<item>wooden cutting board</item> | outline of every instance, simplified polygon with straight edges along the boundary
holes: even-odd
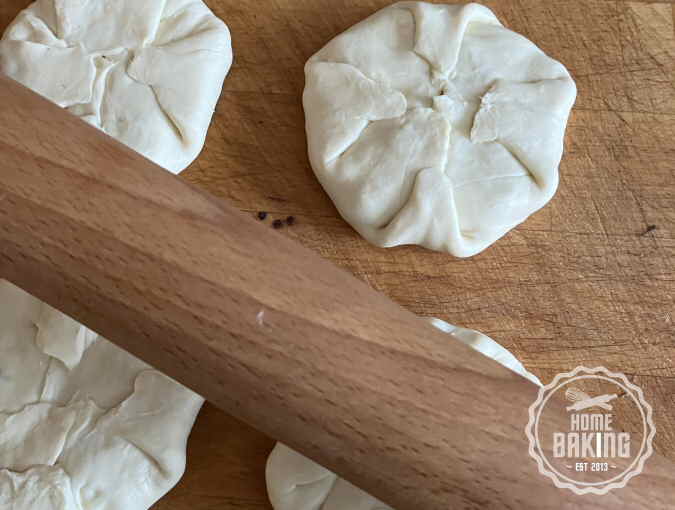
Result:
[[[329,39],[389,2],[382,0],[206,0],[212,9],[228,23],[233,35],[235,60],[202,155],[182,176],[250,213],[269,212],[268,221],[293,215],[297,222],[283,232],[347,269],[414,312],[483,331],[514,352],[544,382],[581,364],[623,372],[643,389],[655,412],[657,450],[675,461],[675,113],[675,18],[672,1],[503,0],[486,2],[507,26],[528,37],[570,69],[579,86],[579,97],[569,125],[559,191],[552,203],[482,254],[467,261],[409,246],[385,250],[368,245],[342,220],[315,179],[307,161],[301,98],[304,62]],[[187,472],[179,486],[154,507],[161,510],[269,509],[264,484],[264,462],[274,442],[207,404],[200,415],[189,444]],[[0,10],[0,29],[5,27],[29,0],[3,0]],[[616,407],[621,428],[637,427],[637,417]]]

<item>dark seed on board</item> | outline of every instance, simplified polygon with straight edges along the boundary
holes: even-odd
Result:
[[[283,227],[283,223],[281,220],[277,219],[272,223],[273,228],[275,229],[279,229]]]
[[[261,221],[266,219],[268,213],[263,211],[259,211],[257,215],[258,219],[261,220]]]
[[[294,224],[295,222],[295,217],[293,216],[289,216],[286,218],[286,222],[289,226]]]
[[[644,236],[653,231],[657,229],[657,226],[655,225],[648,225],[646,229],[642,234],[642,236]]]

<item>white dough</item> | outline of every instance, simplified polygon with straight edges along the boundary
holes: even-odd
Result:
[[[318,464],[278,442],[267,460],[266,479],[269,498],[275,510],[392,510],[388,506]],[[540,380],[534,375],[526,370],[520,362],[507,350],[490,338],[476,331],[456,327],[438,319],[430,319],[431,324],[448,334],[451,338],[467,345],[541,386]]]
[[[38,0],[19,15],[6,31],[0,43],[0,71],[20,82],[87,121],[173,173],[182,172],[197,156],[203,147],[208,127],[232,61],[230,33],[226,25],[200,0]]]
[[[17,510],[146,510],[176,484],[184,472],[187,438],[203,401],[200,397],[84,327],[6,281],[0,280],[0,508]]]
[[[381,10],[332,40],[305,64],[306,85],[303,98],[310,162],[319,180],[343,216],[365,239],[379,246],[387,247],[413,243],[465,258],[483,250],[552,199],[558,184],[558,166],[562,156],[564,132],[577,89],[567,70],[526,39],[502,26],[490,9],[476,4],[460,5],[436,5],[420,2],[399,2]]]

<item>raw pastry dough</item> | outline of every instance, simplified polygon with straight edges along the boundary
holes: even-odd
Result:
[[[184,472],[187,438],[203,401],[200,397],[64,315],[5,281],[0,280],[0,508],[18,510],[146,510],[175,485]]]
[[[385,247],[412,243],[464,257],[477,254],[547,203],[556,191],[566,123],[577,92],[568,71],[525,38],[503,27],[490,9],[476,4],[460,5],[437,5],[420,2],[399,2],[380,11],[333,39],[306,63],[306,85],[303,98],[310,161],[316,175],[346,221],[370,242]]]
[[[19,15],[6,31],[0,43],[0,71],[6,74],[72,112],[173,173],[183,170],[194,160],[202,149],[209,124],[232,60],[231,40],[227,26],[211,12],[202,0],[38,0]]]
[[[388,506],[316,463],[278,442],[267,461],[266,478],[269,498],[275,510],[392,510]],[[431,324],[447,333],[454,339],[462,342],[530,380],[541,387],[541,382],[536,376],[527,371],[519,361],[507,350],[490,338],[476,331],[456,327],[438,319],[430,319]]]

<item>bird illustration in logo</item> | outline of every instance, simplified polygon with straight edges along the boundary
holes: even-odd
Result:
[[[608,402],[618,398],[618,394],[607,394],[595,397],[592,397],[578,388],[570,387],[565,391],[565,397],[571,402],[575,402],[571,405],[566,407],[567,412],[580,411],[593,407],[599,407],[610,412],[614,408]]]

